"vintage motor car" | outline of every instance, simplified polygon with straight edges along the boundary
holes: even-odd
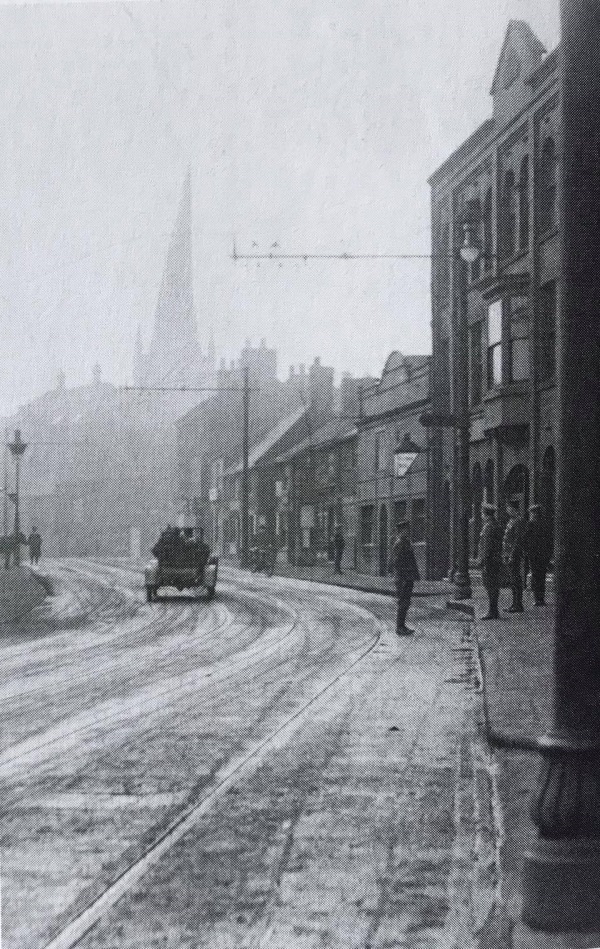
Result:
[[[215,596],[218,568],[218,557],[212,556],[202,540],[194,540],[191,535],[186,537],[174,531],[168,536],[163,535],[153,550],[154,557],[145,568],[144,577],[147,601],[152,602],[156,600],[159,589],[169,587],[175,588],[180,592],[186,589],[194,589],[205,599],[210,600]]]

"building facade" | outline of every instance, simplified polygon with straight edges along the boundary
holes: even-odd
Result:
[[[279,561],[295,566],[309,566],[334,560],[333,540],[336,530],[341,530],[345,544],[343,566],[355,568],[357,526],[356,511],[357,457],[356,453],[358,433],[355,420],[349,415],[337,415],[313,429],[294,447],[277,458],[275,463],[276,535]]]
[[[387,574],[389,557],[395,523],[408,518],[422,577],[429,573],[427,546],[426,517],[429,457],[427,432],[421,424],[420,417],[429,407],[429,356],[404,356],[394,351],[387,360],[380,381],[362,393],[357,449],[357,504],[358,536],[356,564],[360,572],[383,576]]]
[[[434,412],[451,414],[460,408],[461,385],[467,384],[470,443],[471,555],[476,555],[481,523],[482,500],[498,504],[502,518],[507,497],[518,497],[525,509],[534,499],[542,504],[548,520],[553,523],[555,483],[555,356],[558,279],[559,80],[556,50],[549,55],[525,22],[510,21],[492,86],[493,114],[437,170],[430,180],[432,204],[432,403]],[[437,428],[430,435],[432,488],[428,509],[437,574],[452,570],[454,526],[451,513],[456,486],[452,430]],[[477,259],[469,265],[461,261],[460,248],[467,244],[477,247]],[[460,352],[468,353],[461,371]]]

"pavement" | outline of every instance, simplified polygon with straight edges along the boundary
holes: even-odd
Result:
[[[479,655],[485,688],[482,726],[492,744],[500,743],[506,747],[494,750],[500,801],[502,808],[502,829],[503,843],[500,851],[502,874],[502,909],[495,920],[495,935],[489,944],[521,949],[595,949],[600,946],[600,929],[595,933],[540,933],[532,931],[521,922],[521,886],[523,854],[535,839],[535,830],[529,816],[529,807],[536,783],[539,759],[535,751],[520,750],[517,745],[528,746],[545,734],[551,724],[553,641],[553,596],[550,582],[547,607],[534,607],[532,593],[526,590],[524,600],[526,609],[523,614],[504,614],[500,620],[482,622],[478,620],[487,610],[487,601],[482,586],[476,586],[472,603],[475,615],[474,636]],[[510,591],[502,591],[500,608],[509,606]]]
[[[15,623],[23,617],[42,602],[48,593],[48,586],[43,579],[26,565],[20,566],[12,566],[6,571],[3,562],[0,568],[0,625]]]
[[[396,590],[393,578],[361,573],[355,570],[345,568],[341,574],[336,574],[331,563],[318,563],[312,566],[296,567],[287,564],[277,563],[273,575],[298,579],[310,582],[324,583],[365,592],[379,593],[384,595],[395,596]],[[414,585],[413,596],[418,597],[451,596],[453,591],[453,585],[447,581],[435,581],[421,580]],[[223,558],[223,563],[237,568],[237,562]]]

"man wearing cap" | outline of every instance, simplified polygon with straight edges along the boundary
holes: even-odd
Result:
[[[482,573],[482,581],[488,596],[489,605],[487,614],[481,618],[484,620],[499,619],[498,605],[500,589],[500,575],[502,564],[502,551],[503,539],[502,530],[496,518],[496,508],[491,504],[486,503],[482,507],[484,522],[480,538],[480,558],[479,562]]]
[[[519,501],[511,500],[508,505],[509,520],[506,527],[503,540],[503,558],[509,572],[513,601],[507,612],[519,613],[524,611],[523,602],[523,561],[525,525],[520,513]]]
[[[398,635],[412,635],[414,631],[406,626],[406,617],[410,605],[414,584],[420,577],[417,563],[409,535],[410,529],[409,521],[403,520],[396,525],[397,535],[391,550],[389,569],[394,574],[397,593],[397,618],[396,631]]]
[[[530,507],[530,520],[525,530],[524,541],[524,548],[525,554],[529,561],[531,572],[531,579],[535,605],[545,605],[546,576],[552,553],[550,535],[547,525],[542,515],[541,505],[535,504]]]

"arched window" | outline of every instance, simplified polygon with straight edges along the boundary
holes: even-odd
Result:
[[[516,224],[516,198],[515,177],[513,171],[509,170],[505,175],[504,184],[502,195],[502,248],[503,256],[507,257],[512,256],[515,250]]]
[[[493,459],[489,459],[486,463],[484,473],[484,496],[486,503],[493,504],[495,501],[495,468]]]
[[[483,261],[483,266],[485,270],[491,269],[493,256],[492,215],[492,190],[490,186],[486,193],[484,201],[482,217],[482,239]]]
[[[519,181],[519,248],[522,250],[527,249],[529,242],[530,208],[529,195],[529,160],[527,156],[521,162]]]
[[[540,217],[540,230],[544,231],[554,227],[556,223],[557,179],[557,160],[555,142],[549,136],[544,142],[542,150],[540,172],[540,197],[539,201]]]

